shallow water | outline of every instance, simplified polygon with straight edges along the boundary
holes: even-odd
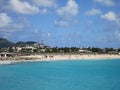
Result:
[[[8,65],[0,65],[0,90],[120,90],[120,59],[115,59],[117,60],[89,60],[71,61],[60,61],[42,62],[31,62],[23,63]]]

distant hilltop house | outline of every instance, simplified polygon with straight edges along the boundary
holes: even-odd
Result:
[[[34,43],[33,46],[35,48],[40,48],[40,44],[38,43]]]
[[[32,46],[24,46],[26,47],[22,47],[21,51],[22,50],[26,52],[34,52],[34,50],[38,49]]]
[[[44,44],[35,43],[31,42],[33,43],[30,42],[26,44],[22,44],[24,43],[14,46],[8,48],[10,49],[7,49],[9,53],[10,52],[18,52],[16,53],[21,52],[26,52],[30,53],[35,52],[45,52],[47,48],[48,50],[50,47]]]

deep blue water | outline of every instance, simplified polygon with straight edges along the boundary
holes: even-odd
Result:
[[[23,63],[8,65],[0,65],[0,90],[120,90],[120,59],[115,59],[117,60],[91,60],[83,61],[85,60],[77,61],[60,61],[42,62],[31,62]]]

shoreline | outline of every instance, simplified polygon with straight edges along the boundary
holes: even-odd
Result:
[[[64,61],[68,60],[66,61],[72,60],[76,60],[74,61],[79,60],[103,60],[116,59],[120,59],[120,55],[114,54],[103,54],[91,55],[83,54],[85,55],[75,54],[46,54],[44,55],[35,55],[23,56],[19,56],[8,58],[4,58],[1,60],[0,61],[0,65],[3,64],[11,64],[25,62],[34,62],[49,61],[59,61],[66,60]]]

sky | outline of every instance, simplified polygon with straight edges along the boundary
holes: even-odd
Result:
[[[6,38],[11,41],[15,42],[22,41],[34,41],[39,42],[43,41],[46,44],[53,47],[55,46],[62,47],[99,47],[103,48],[107,47],[120,48],[120,0],[0,0],[0,37],[2,38]]]

